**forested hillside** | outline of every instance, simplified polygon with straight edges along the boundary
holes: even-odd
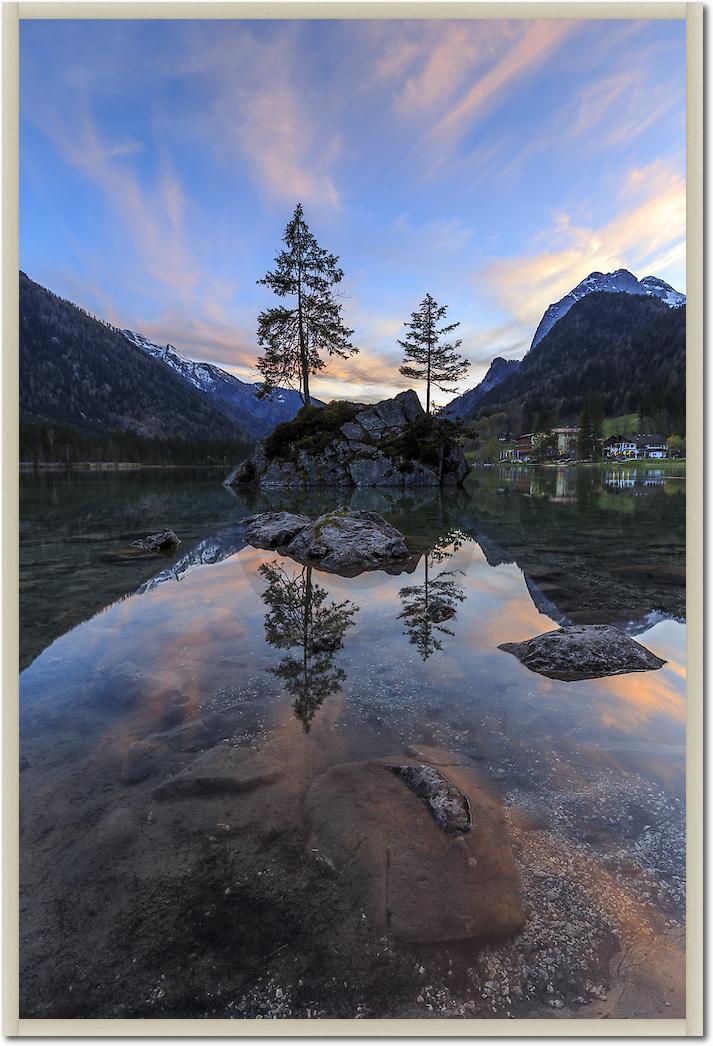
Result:
[[[547,427],[558,421],[577,418],[585,401],[593,397],[600,400],[605,417],[635,412],[660,420],[666,431],[683,431],[685,424],[685,306],[672,309],[656,298],[598,291],[579,300],[522,361],[521,366],[482,398],[477,408],[475,418],[505,412],[511,431],[528,431]]]
[[[57,436],[61,430],[63,450],[72,459],[107,460],[102,456],[109,452],[111,460],[148,460],[158,450],[157,440],[173,446],[174,456],[195,459],[198,444],[226,448],[231,457],[237,445],[250,442],[246,432],[158,360],[151,358],[108,325],[48,291],[20,273],[20,406],[24,451],[42,454],[37,460],[55,460]]]

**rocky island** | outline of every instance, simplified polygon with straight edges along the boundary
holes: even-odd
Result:
[[[367,487],[455,486],[463,482],[469,468],[460,445],[460,429],[455,423],[425,413],[415,391],[409,390],[373,405],[336,401],[322,407],[303,407],[292,421],[279,425],[270,436],[259,444],[251,456],[232,471],[225,481],[227,486],[255,486],[263,488],[286,488],[322,486]]]

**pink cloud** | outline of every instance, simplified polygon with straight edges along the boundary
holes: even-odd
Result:
[[[610,271],[619,267],[628,267],[637,275],[656,275],[685,258],[686,207],[685,183],[682,177],[658,165],[643,171],[630,170],[621,194],[621,209],[615,217],[600,227],[576,226],[568,214],[555,215],[552,226],[537,238],[547,246],[535,253],[513,258],[496,260],[486,267],[483,274],[501,301],[516,318],[534,328],[548,304],[557,300],[592,271]],[[632,200],[632,188],[639,190]]]
[[[462,134],[466,127],[489,108],[526,73],[542,65],[576,27],[578,23],[557,19],[526,23],[522,34],[514,40],[501,57],[483,75],[479,76],[457,103],[452,106],[435,127],[432,133],[433,138],[443,144],[454,144]]]

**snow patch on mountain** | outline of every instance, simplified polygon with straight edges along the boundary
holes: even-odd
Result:
[[[173,345],[160,346],[139,333],[125,329],[120,332],[131,342],[148,354],[160,359],[196,387],[204,391],[212,391],[216,383],[215,371],[230,380],[233,376],[211,365],[190,360],[185,357]]]
[[[531,345],[532,350],[576,302],[588,294],[601,291],[614,293],[619,292],[657,297],[670,307],[674,308],[684,304],[686,300],[686,296],[657,277],[648,276],[639,281],[628,269],[618,269],[610,273],[592,272],[571,291],[557,302],[549,306],[538,326]]]
[[[280,423],[291,420],[303,404],[299,393],[289,389],[277,389],[269,396],[262,399],[257,398],[261,383],[247,383],[213,364],[194,361],[186,357],[172,344],[159,345],[137,332],[127,329],[117,330],[131,343],[147,354],[161,361],[180,375],[186,382],[206,395],[225,413],[237,421],[254,436],[262,437],[268,434]],[[314,405],[321,406],[321,401],[311,399]]]

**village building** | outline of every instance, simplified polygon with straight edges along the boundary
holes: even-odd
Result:
[[[636,459],[648,458],[653,459],[661,459],[667,457],[667,447],[665,438],[657,434],[630,434],[622,435],[618,434],[609,437],[603,444],[603,449],[606,456]]]
[[[509,460],[522,461],[527,462],[531,460],[533,445],[533,439],[534,433],[530,432],[515,437],[512,446],[502,453],[504,457],[506,456]]]
[[[556,440],[556,452],[558,456],[571,456],[576,454],[577,444],[577,437],[580,429],[576,427],[560,427],[551,429],[551,434]]]

